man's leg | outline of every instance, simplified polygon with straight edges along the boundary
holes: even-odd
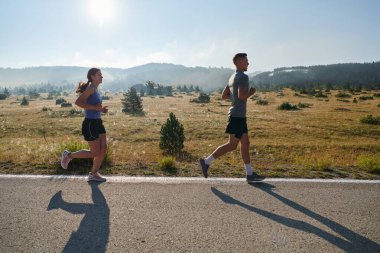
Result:
[[[260,181],[265,179],[265,177],[261,176],[254,172],[250,162],[251,162],[250,159],[249,152],[250,144],[248,134],[246,133],[247,134],[243,134],[241,140],[241,155],[244,163],[244,167],[246,171],[246,178],[247,182],[253,182]]]
[[[226,143],[218,147],[212,154],[212,155],[214,159],[218,158],[223,155],[227,153],[236,149],[240,139],[236,138],[234,134],[230,134],[229,137],[229,141]]]
[[[249,151],[250,145],[249,138],[247,133],[246,133],[242,135],[241,140],[241,147],[240,147],[242,159],[244,163],[244,167],[247,175],[252,175],[253,172],[252,167],[250,161]]]
[[[201,158],[199,162],[200,167],[205,178],[209,177],[208,176],[208,169],[211,164],[212,161],[217,158],[233,150],[235,150],[240,140],[237,138],[232,134],[230,134],[228,142],[220,146],[210,155],[205,159]]]

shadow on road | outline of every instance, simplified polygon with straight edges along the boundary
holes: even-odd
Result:
[[[62,252],[105,252],[108,241],[110,230],[110,224],[109,219],[110,211],[105,198],[103,194],[98,187],[100,183],[94,182],[88,182],[92,190],[92,196],[93,204],[83,203],[71,203],[65,202],[62,198],[62,191],[57,192],[51,199],[49,204],[47,210],[61,209],[72,214],[85,214],[84,218],[83,218],[77,231],[72,233],[68,242]]]
[[[251,185],[269,194],[290,207],[318,221],[327,226],[348,240],[343,239],[306,222],[286,217],[254,207],[237,200],[213,187],[211,187],[211,191],[225,203],[239,206],[264,217],[286,226],[302,231],[313,234],[321,238],[338,247],[346,252],[380,252],[380,245],[375,242],[364,237],[331,220],[316,213],[298,204],[297,203],[282,196],[273,191],[274,186],[266,183],[256,183]]]

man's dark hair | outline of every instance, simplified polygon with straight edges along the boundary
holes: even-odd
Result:
[[[247,54],[245,53],[237,53],[233,58],[233,63],[236,64],[236,61],[243,58],[247,57]]]

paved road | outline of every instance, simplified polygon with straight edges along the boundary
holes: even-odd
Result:
[[[177,181],[173,180],[151,181],[146,180],[121,182],[115,178],[110,182],[99,184],[89,184],[82,178],[65,178],[49,177],[33,179],[0,177],[0,252],[380,252],[380,183],[341,183],[327,182],[273,181],[269,180],[259,184],[249,185],[241,180],[206,180],[198,179]]]

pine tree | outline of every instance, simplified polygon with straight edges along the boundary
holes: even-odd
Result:
[[[153,81],[147,81],[145,85],[146,85],[147,89],[147,92],[148,96],[153,96],[154,94],[154,89],[156,85]]]
[[[166,96],[173,96],[173,90],[172,86],[166,86],[165,88],[166,92]]]
[[[29,103],[25,96],[24,96],[21,103],[22,106],[27,106]]]
[[[175,115],[171,112],[166,122],[161,128],[160,135],[161,133],[159,147],[165,152],[169,154],[179,154],[184,147],[185,136],[184,135],[184,128],[182,124],[178,121]]]
[[[123,94],[124,98],[125,99],[121,99],[122,101],[123,109],[121,110],[125,113],[133,115],[144,115],[142,101],[140,97],[138,96],[135,88],[131,88],[128,92]]]
[[[5,96],[8,97],[10,96],[10,93],[8,89],[6,88],[5,87],[4,92]]]

